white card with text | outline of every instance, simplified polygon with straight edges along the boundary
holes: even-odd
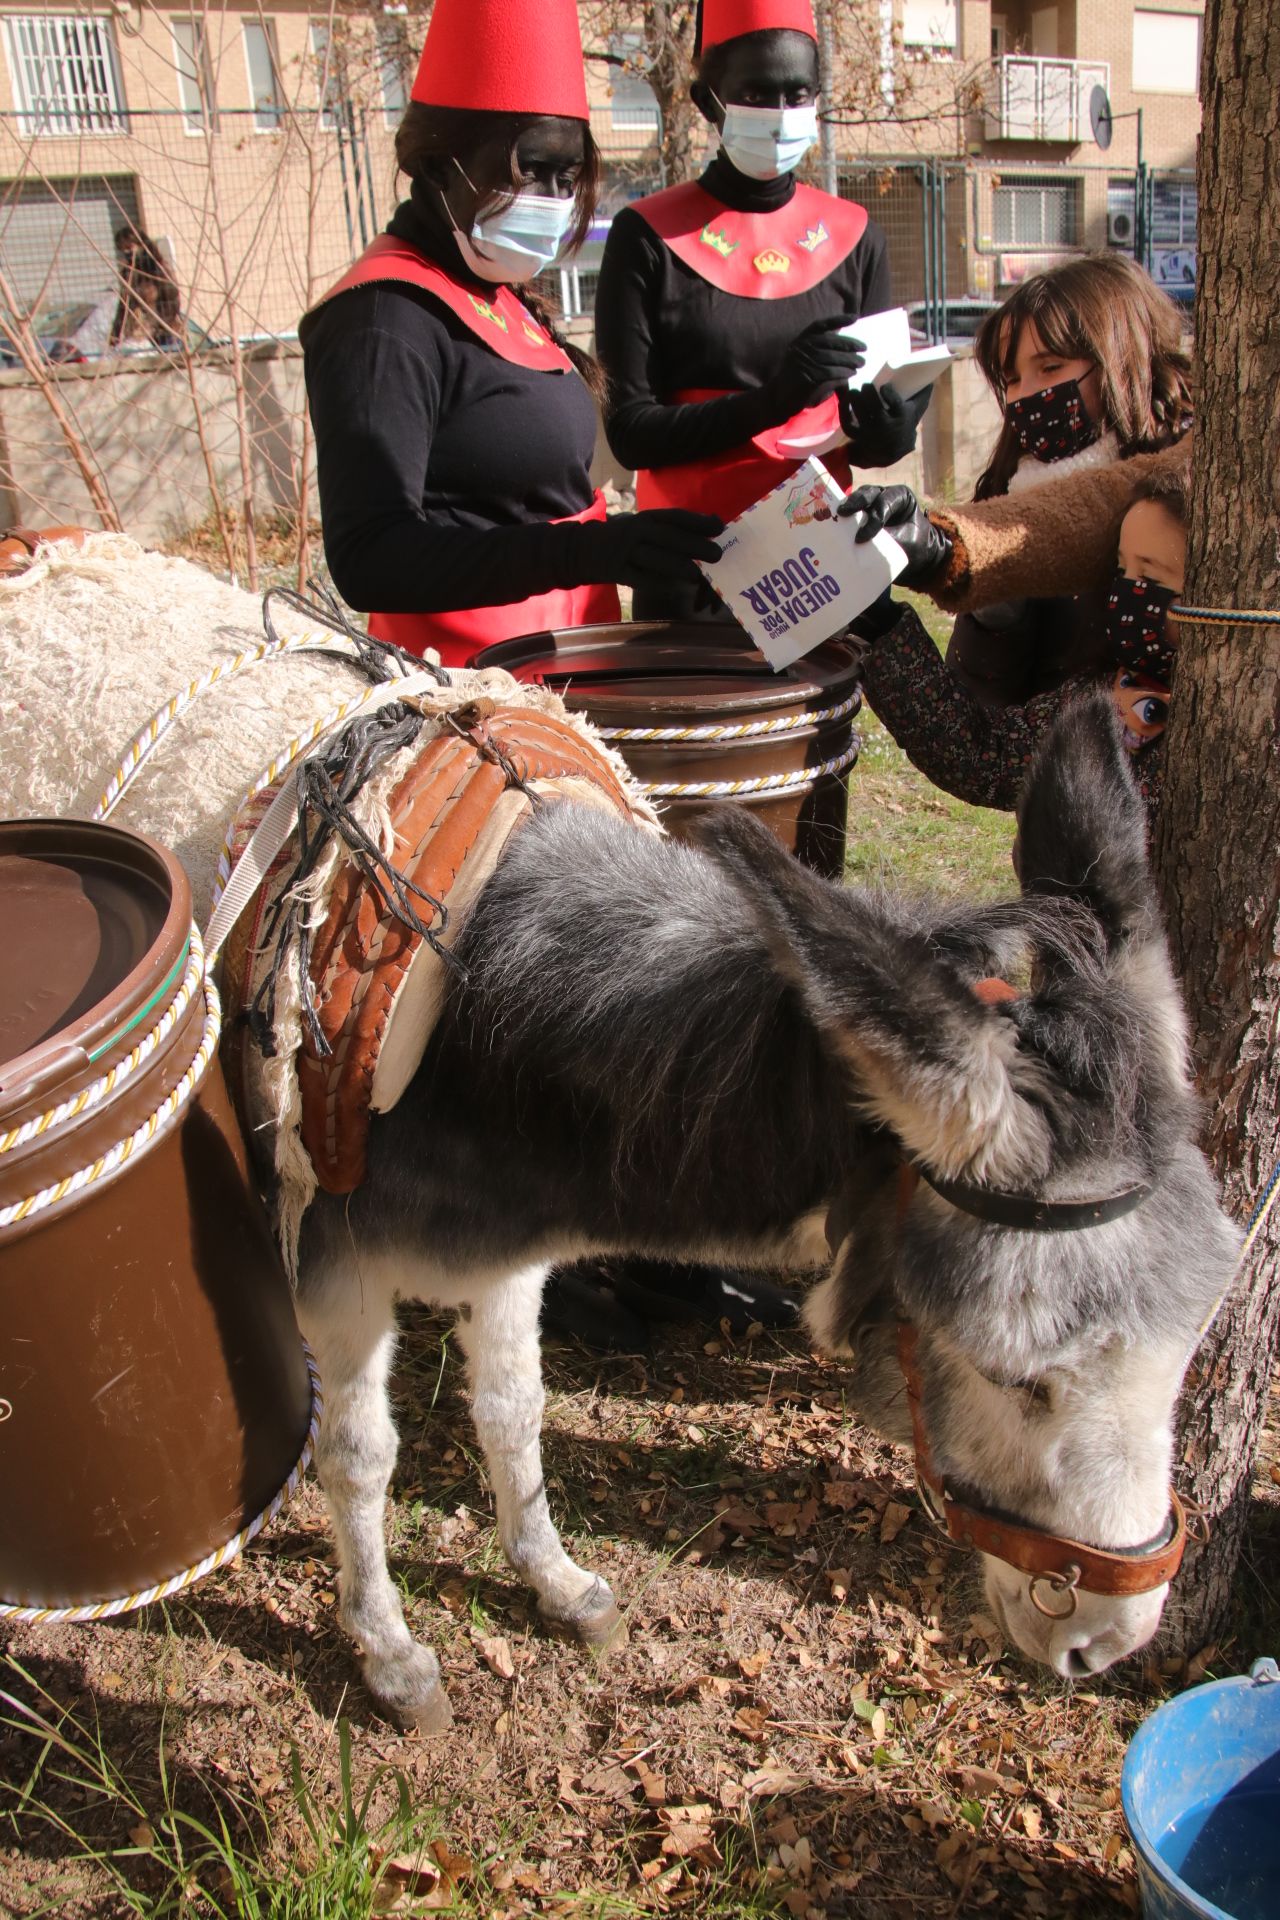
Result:
[[[854,541],[856,522],[835,517],[844,493],[818,459],[809,459],[787,480],[729,524],[720,539],[723,558],[713,565],[700,565],[706,578],[776,671],[783,669],[840,631],[889,587],[907,563],[901,547],[883,531],[861,545]]]

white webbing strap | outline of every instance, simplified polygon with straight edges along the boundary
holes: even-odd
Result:
[[[297,785],[291,777],[279,790],[236,863],[205,930],[206,969],[211,972],[222,947],[244,909],[265,880],[271,866],[297,826],[298,812]],[[439,676],[425,670],[377,685],[360,705],[362,717],[388,703],[439,689]],[[315,751],[353,717],[348,715],[315,741],[309,751]]]

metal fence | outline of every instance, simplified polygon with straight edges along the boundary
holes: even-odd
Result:
[[[268,519],[291,528],[300,567],[313,557],[313,467],[296,335],[297,318],[384,223],[395,201],[394,114],[334,99],[317,108],[223,109],[134,110],[75,134],[34,123],[31,112],[0,115],[0,523],[97,517],[155,540],[208,537],[211,555],[227,569],[254,575],[258,540]],[[1157,278],[1189,303],[1195,273],[1195,179],[1190,173],[1135,173],[1106,168],[893,157],[840,163],[839,191],[862,202],[886,232],[894,296],[929,339],[965,340],[1018,279],[1066,253],[1108,246],[1140,251]],[[592,119],[607,171],[601,215],[578,262],[545,278],[571,316],[589,316],[610,213],[659,183],[656,126],[622,105]],[[146,296],[128,298],[114,236],[123,228],[148,237],[174,289],[170,319],[160,326]]]

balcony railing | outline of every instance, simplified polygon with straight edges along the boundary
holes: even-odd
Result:
[[[986,139],[1076,143],[1091,139],[1089,101],[1095,85],[1110,91],[1110,63],[1016,55],[995,59],[992,94],[986,103]]]

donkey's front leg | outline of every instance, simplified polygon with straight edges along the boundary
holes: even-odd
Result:
[[[607,1583],[576,1565],[564,1551],[549,1514],[541,1465],[540,1435],[545,1399],[541,1374],[538,1317],[546,1268],[538,1267],[480,1289],[459,1323],[459,1336],[467,1357],[472,1391],[473,1416],[494,1493],[500,1539],[509,1564],[536,1590],[541,1617],[551,1626],[594,1648],[618,1645],[625,1637],[625,1628]]]
[[[342,1624],[357,1642],[365,1681],[380,1710],[402,1727],[440,1732],[453,1720],[435,1652],[413,1641],[387,1567],[384,1529],[386,1493],[397,1455],[397,1436],[389,1408],[387,1380],[395,1343],[393,1299],[341,1272],[304,1280],[297,1298],[298,1320],[316,1358],[324,1395],[324,1412],[316,1450],[316,1468],[332,1515],[338,1552]]]

